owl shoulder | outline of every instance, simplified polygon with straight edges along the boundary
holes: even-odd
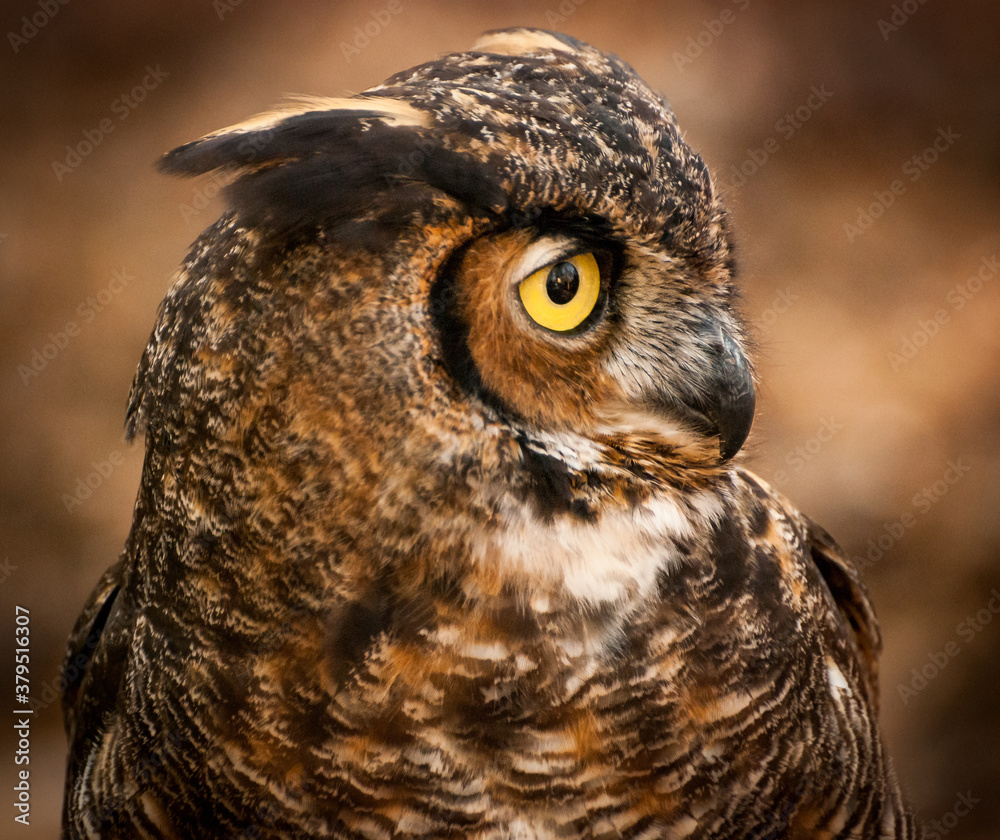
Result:
[[[791,531],[790,537],[797,546],[809,577],[819,583],[817,595],[829,608],[829,614],[841,628],[843,638],[852,648],[873,695],[877,694],[877,665],[881,647],[881,637],[874,609],[858,569],[848,555],[826,530],[809,517],[799,511],[790,501],[761,478],[744,468],[736,468],[737,481],[744,483],[763,504],[773,519],[787,523]]]

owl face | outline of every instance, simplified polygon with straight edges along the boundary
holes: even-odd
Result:
[[[401,317],[420,328],[463,398],[462,410],[534,431],[565,432],[591,439],[652,438],[703,463],[724,461],[737,453],[753,422],[754,390],[741,327],[732,309],[731,262],[725,219],[702,161],[683,142],[670,109],[620,60],[567,37],[530,29],[486,34],[471,51],[401,73],[356,99],[309,101],[181,147],[165,158],[165,169],[188,174],[223,168],[234,175],[228,192],[239,222],[283,253],[321,241],[342,276],[359,246],[368,252],[368,294],[381,284],[383,320]],[[384,343],[398,331],[399,322],[378,327]]]
[[[646,432],[676,444],[697,448],[704,438],[719,437],[716,454],[729,459],[745,439],[752,413],[752,383],[743,354],[721,327],[717,314],[694,303],[698,293],[683,262],[585,228],[573,233],[573,224],[557,225],[550,229],[531,227],[481,237],[464,249],[453,274],[441,280],[454,294],[452,305],[441,308],[452,316],[440,319],[440,334],[451,336],[452,370],[475,369],[479,381],[464,383],[473,390],[488,394],[514,416],[538,429],[567,429],[585,436]]]
[[[632,521],[627,499],[646,498],[667,480],[688,489],[701,480],[691,468],[716,469],[740,449],[753,419],[753,380],[733,299],[731,252],[724,215],[703,162],[684,144],[668,106],[620,60],[572,39],[533,29],[489,33],[470,51],[416,67],[353,99],[304,101],[176,149],[164,158],[163,168],[175,173],[228,172],[230,213],[197,245],[168,299],[134,386],[129,420],[172,462],[191,445],[190,473],[175,480],[190,491],[185,518],[208,498],[223,507],[220,523],[252,519],[266,525],[277,565],[296,539],[305,555],[333,539],[348,557],[374,534],[390,534],[366,556],[426,549],[419,534],[436,533],[426,575],[410,573],[412,582],[439,575],[451,556],[519,555],[508,534],[558,514],[584,529],[572,537],[611,556],[622,529],[609,524],[607,504],[622,504],[623,529]],[[467,544],[470,531],[499,535],[481,551]],[[342,560],[339,573],[355,581],[372,573]],[[596,536],[586,529],[601,509],[607,529]],[[661,540],[666,526],[656,526],[647,539]],[[573,541],[553,531],[553,547]],[[289,532],[290,521],[313,525]]]

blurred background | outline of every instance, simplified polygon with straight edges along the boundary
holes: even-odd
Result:
[[[53,837],[57,835],[65,748],[56,689],[65,639],[92,585],[120,551],[129,528],[143,450],[121,439],[128,387],[161,300],[191,241],[222,211],[215,183],[161,178],[152,164],[166,150],[267,108],[289,94],[343,95],[361,91],[403,68],[470,46],[481,31],[515,24],[558,29],[620,55],[670,100],[689,141],[707,159],[728,199],[739,244],[745,311],[758,337],[759,412],[746,459],[831,532],[864,569],[883,627],[882,720],[897,769],[932,837],[995,838],[1000,821],[1000,436],[1000,181],[1000,6],[989,2],[688,2],[565,0],[447,4],[433,0],[262,3],[258,0],[176,0],[165,2],[6,0],[0,13],[0,342],[0,579],[2,692],[13,692],[14,605],[31,610],[31,826],[16,836]],[[10,725],[0,727],[0,834],[11,836],[15,743]]]

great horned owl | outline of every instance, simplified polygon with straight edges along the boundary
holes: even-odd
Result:
[[[704,163],[683,141],[670,108],[619,59],[561,34],[517,28],[487,34],[471,50],[420,66],[352,98],[305,100],[174,150],[162,163],[172,173],[228,172],[228,213],[198,240],[162,306],[130,395],[128,430],[146,434],[145,463],[132,528],[122,559],[103,578],[74,630],[68,660],[84,674],[66,688],[65,713],[71,743],[64,813],[65,836],[76,838],[910,838],[916,833],[884,754],[876,719],[877,626],[856,572],[830,537],[763,482],[732,462],[751,426],[755,395],[745,333],[735,309],[729,226]]]

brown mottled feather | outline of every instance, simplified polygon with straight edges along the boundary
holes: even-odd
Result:
[[[161,310],[130,394],[128,431],[146,434],[146,456],[132,530],[121,561],[101,580],[70,640],[65,701],[70,746],[64,814],[66,838],[821,838],[913,838],[916,832],[884,753],[876,720],[878,629],[857,574],[829,536],[731,459],[749,432],[755,398],[746,335],[736,310],[727,220],[702,160],[685,144],[667,104],[617,58],[554,32],[514,30],[488,34],[473,49],[406,71],[354,99],[305,101],[181,147],[163,161],[175,173],[228,172],[230,211],[196,242]],[[601,291],[591,319],[574,332],[554,333],[533,324],[516,291],[526,272],[587,251],[601,264]]]

